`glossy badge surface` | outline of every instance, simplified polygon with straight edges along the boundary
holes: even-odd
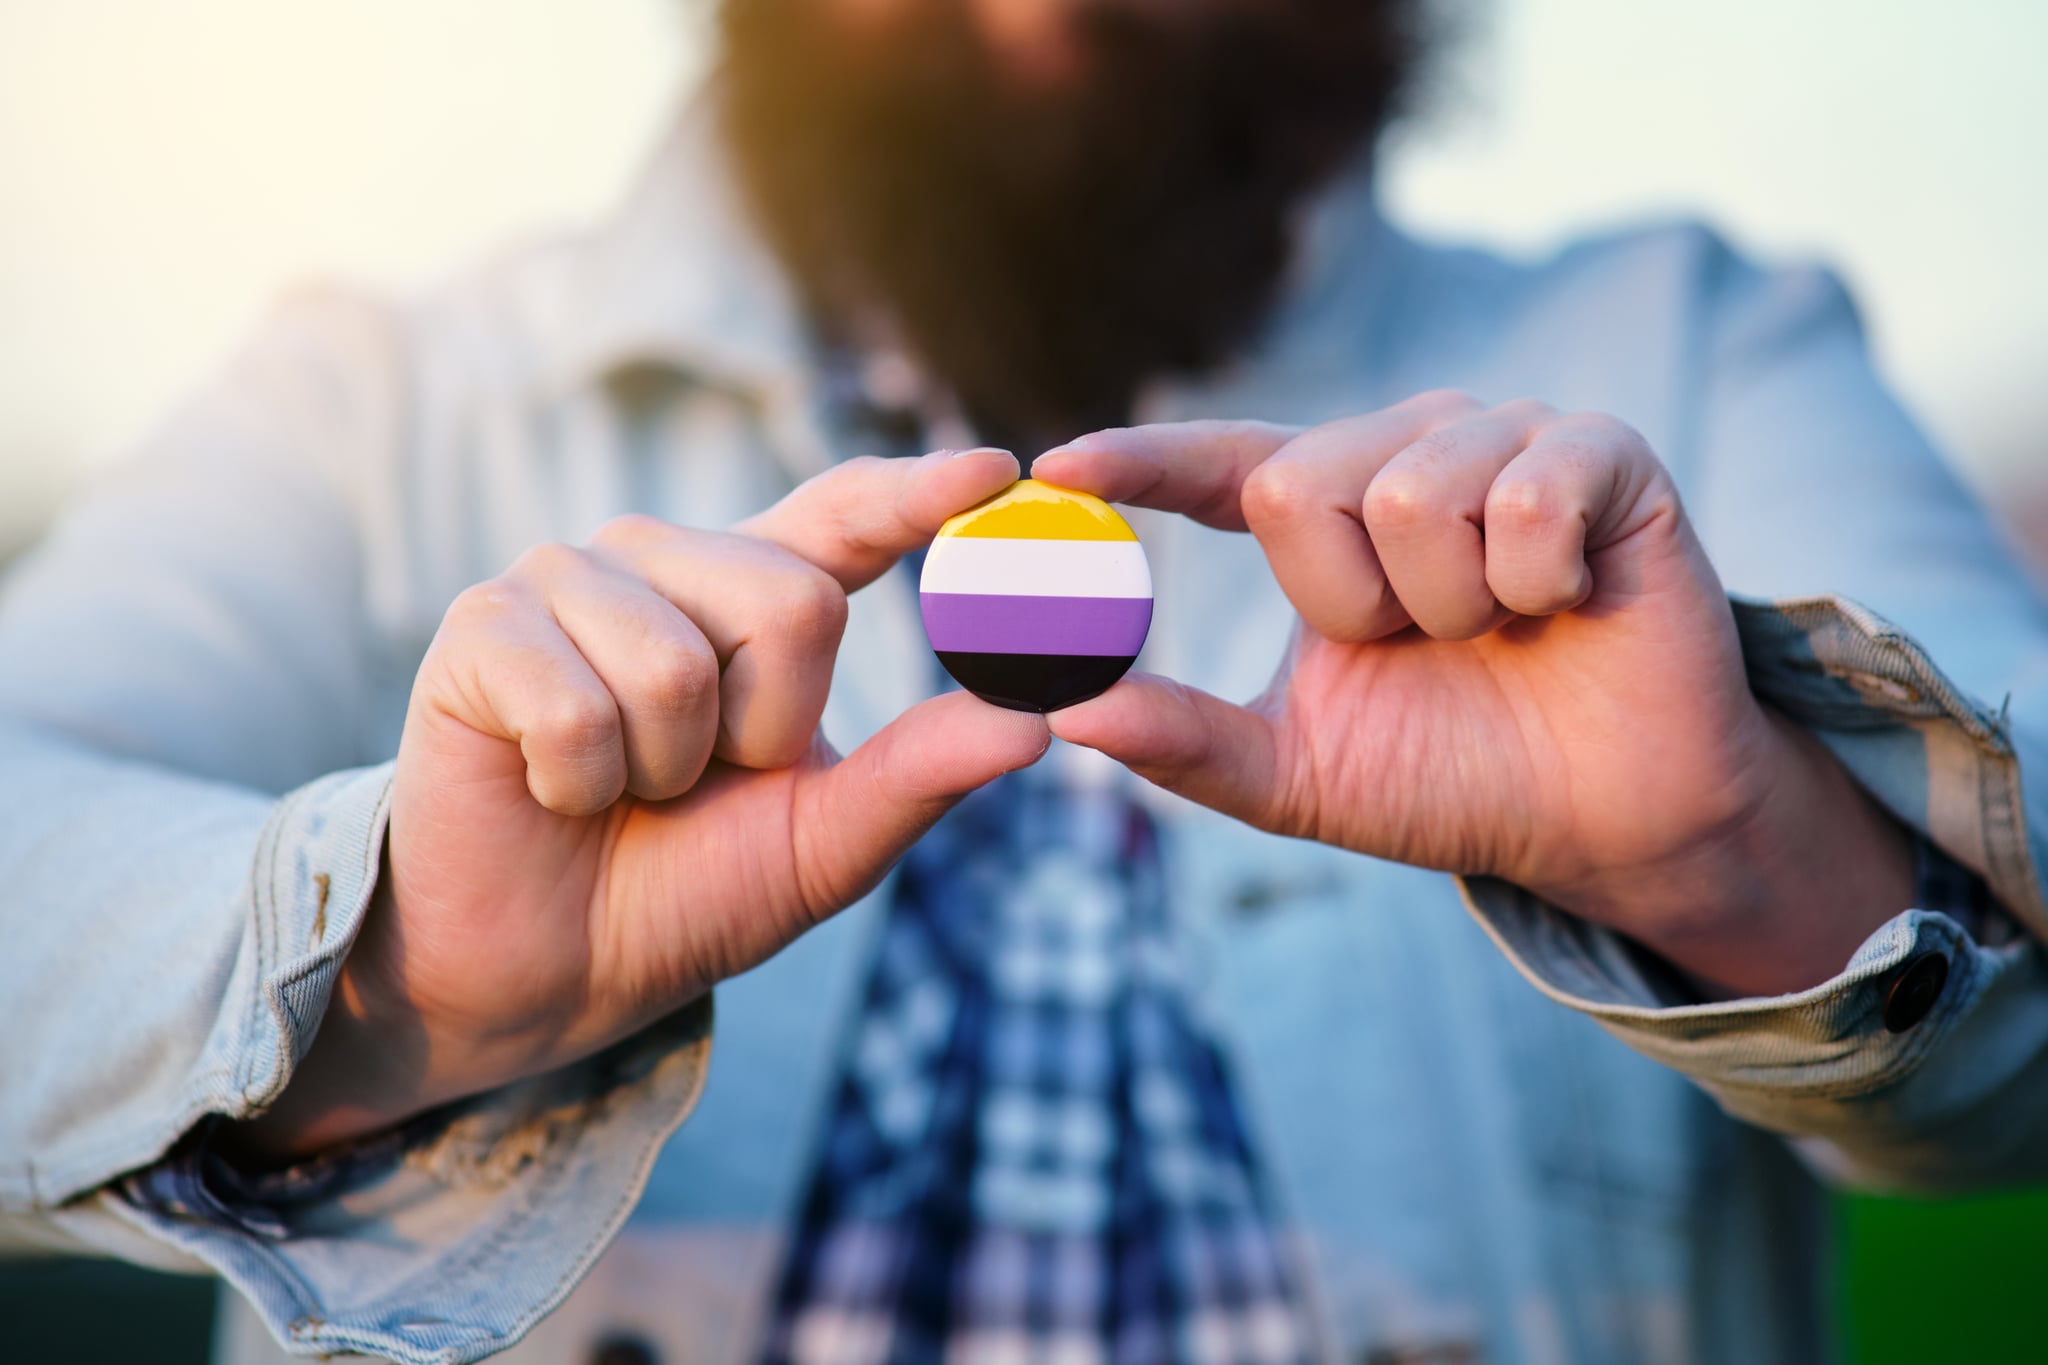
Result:
[[[1100,694],[1128,671],[1146,639],[1153,608],[1152,581],[1143,548],[1127,523],[1107,504],[1094,496],[1027,480],[946,522],[927,553],[919,589],[926,633],[943,666],[963,687],[992,704],[1016,710],[1046,713]]]

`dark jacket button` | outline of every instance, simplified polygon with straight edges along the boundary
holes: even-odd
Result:
[[[589,1358],[590,1365],[660,1365],[659,1355],[649,1343],[635,1335],[616,1333],[603,1338],[593,1350]]]
[[[1936,950],[1913,956],[1900,970],[1886,993],[1882,1016],[1885,1027],[1891,1033],[1902,1033],[1914,1027],[1926,1017],[1945,986],[1950,968],[1948,956]]]

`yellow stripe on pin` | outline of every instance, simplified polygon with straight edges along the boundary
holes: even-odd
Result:
[[[938,536],[1040,540],[1138,540],[1134,532],[1110,506],[1091,495],[1058,488],[1026,478],[994,498],[947,520]]]

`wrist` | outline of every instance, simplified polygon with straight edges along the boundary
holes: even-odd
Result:
[[[424,1032],[417,1023],[405,1024],[408,1011],[395,1006],[389,986],[381,981],[370,942],[375,925],[389,917],[388,876],[381,880],[361,934],[344,960],[312,1042],[294,1068],[283,1092],[263,1113],[226,1127],[221,1145],[232,1154],[269,1162],[296,1160],[332,1146],[366,1136],[431,1105],[414,1101],[423,1078]]]
[[[221,1137],[225,1149],[258,1162],[292,1161],[378,1132],[435,1107],[547,1070],[567,1059],[561,1046],[569,1027],[556,1013],[540,1013],[513,1026],[458,1011],[435,1011],[419,998],[403,969],[405,957],[388,858],[362,928],[344,960],[314,1038],[276,1101],[260,1115],[229,1125]]]
[[[1610,880],[1548,898],[1632,938],[1679,969],[1705,999],[1791,994],[1821,984],[1841,971],[1861,944],[1884,923],[1909,907],[1914,893],[1911,835],[1853,780],[1813,733],[1760,705],[1758,740],[1746,747],[1745,795],[1732,814],[1650,867],[1631,869]]]

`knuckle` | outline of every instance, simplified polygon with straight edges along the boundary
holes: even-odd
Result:
[[[523,610],[527,601],[526,596],[504,579],[493,579],[472,586],[460,592],[451,603],[444,616],[444,622],[458,627],[475,626],[502,620]]]
[[[1632,456],[1648,456],[1648,443],[1636,428],[1612,414],[1601,412],[1578,412],[1558,419],[1558,425],[1571,433],[1576,443],[1592,450],[1614,452]]]
[[[1248,523],[1257,526],[1274,526],[1298,520],[1311,514],[1316,500],[1315,491],[1300,464],[1293,461],[1273,460],[1258,466],[1245,478],[1240,494],[1240,508]]]
[[[592,543],[608,548],[628,550],[648,545],[665,535],[669,527],[657,518],[645,514],[629,513],[612,518],[601,525],[592,537]]]
[[[548,542],[531,547],[520,555],[508,573],[507,577],[530,582],[548,582],[562,578],[586,566],[588,562],[587,556],[580,550],[561,542]]]
[[[1562,512],[1561,502],[1551,488],[1537,480],[1516,479],[1498,483],[1489,491],[1485,511],[1488,526],[1511,531],[1537,529],[1557,520]]]
[[[848,604],[846,593],[830,575],[809,565],[802,565],[779,590],[777,596],[782,628],[791,638],[808,645],[829,645],[838,639],[847,622]]]
[[[1483,410],[1484,404],[1471,394],[1453,388],[1437,388],[1419,394],[1408,402],[1421,411],[1445,419]]]
[[[719,669],[716,656],[696,642],[669,637],[652,641],[646,646],[645,685],[659,709],[672,715],[685,716],[694,714],[718,697]]]
[[[1502,404],[1495,411],[1495,415],[1527,425],[1537,425],[1557,417],[1556,409],[1546,402],[1532,397],[1521,397]]]
[[[1409,529],[1425,523],[1434,515],[1434,483],[1422,470],[1390,468],[1381,472],[1368,487],[1363,502],[1363,514],[1368,526],[1377,529]]]
[[[608,695],[578,689],[564,691],[552,700],[537,726],[553,747],[567,754],[583,754],[612,746],[620,740],[620,723],[616,706]]]

